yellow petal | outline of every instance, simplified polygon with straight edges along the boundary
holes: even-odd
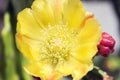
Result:
[[[95,17],[92,15],[88,15],[83,22],[80,28],[80,30],[78,35],[78,39],[80,44],[88,43],[92,43],[90,42],[94,43],[93,42],[97,44],[96,45],[98,44],[101,38],[101,29],[99,24]]]
[[[83,45],[78,46],[80,47],[75,48],[72,54],[70,55],[72,55],[79,60],[83,62],[87,62],[86,63],[92,60],[92,58],[96,55],[97,51],[97,45],[94,43],[87,43]]]
[[[63,5],[65,1],[66,0],[35,0],[32,5],[32,7],[33,13],[36,19],[40,24],[43,23],[45,25],[52,24],[50,25],[54,24],[59,23],[62,21],[62,11]]]
[[[62,80],[62,76],[63,77],[61,73],[55,71],[53,72],[49,75],[48,76],[46,79],[47,80]]]
[[[58,64],[55,69],[55,70],[63,74],[60,75],[65,76],[70,75],[73,71],[72,67],[71,69],[71,64],[70,64],[66,62],[65,62],[61,64]]]
[[[65,5],[63,13],[63,19],[67,24],[68,22],[69,27],[73,29],[75,28],[75,29],[79,27],[80,27],[80,25],[84,19],[86,15],[86,12],[83,7],[81,2],[78,0],[67,0],[67,5]]]
[[[78,28],[85,17],[86,15],[86,13],[83,7],[82,6],[81,2],[78,0],[35,0],[32,5],[32,7],[33,13],[37,21],[41,24],[41,21],[44,25],[53,24],[53,23],[56,24],[62,22],[65,24],[67,24],[70,26],[68,27],[76,28],[76,27]]]
[[[28,73],[37,77],[39,77],[43,80],[61,80],[62,77],[61,73],[57,72],[58,71],[53,71],[53,67],[47,64],[42,64],[42,61],[41,63],[39,62],[33,62],[25,66],[24,67],[24,68]]]
[[[35,17],[39,24],[42,24],[44,26],[49,24],[53,24],[54,22],[54,18],[53,20],[54,16],[53,11],[51,6],[49,2],[48,4],[48,0],[35,0],[32,5],[32,9],[34,17]],[[50,1],[51,1],[52,0],[50,0]]]
[[[32,12],[30,11],[32,10],[27,8],[23,10],[23,11],[18,14],[18,19],[17,28],[17,32],[21,34],[29,37],[35,39],[39,39],[39,37],[41,33],[40,34],[41,27],[36,21],[34,17],[33,16]]]
[[[83,23],[81,28],[80,29],[79,33],[77,37],[77,40],[80,42],[77,42],[81,45],[79,45],[74,48],[75,52],[73,51],[72,55],[76,57],[78,59],[83,61],[87,61],[86,62],[90,60],[96,55],[97,51],[97,45],[99,42],[101,38],[101,29],[99,24],[95,18],[93,17],[95,16],[89,15]]]
[[[41,76],[41,77],[45,75],[42,75],[41,70],[40,72],[41,68],[42,65],[39,64],[35,62],[36,63],[34,63],[24,66],[24,68],[26,71],[27,72],[32,75],[36,76],[37,77]]]
[[[79,61],[75,58],[72,57],[74,56],[72,56],[69,61],[69,64],[71,64],[72,70],[74,72],[71,73],[73,78],[73,80],[78,80],[82,78],[84,76],[91,70],[93,69],[93,65],[91,61],[90,60],[87,64]]]
[[[40,51],[40,42],[39,41],[30,39],[30,38],[20,34],[16,34],[16,41],[18,49],[30,60],[32,61],[33,60],[39,60],[39,58],[37,57],[39,57],[41,52]],[[33,55],[33,53],[34,53],[34,54]]]
[[[74,80],[78,80],[84,76],[91,70],[92,70],[93,66],[92,62],[90,60],[87,64],[79,61],[72,56],[71,56],[68,61],[64,61],[66,62],[64,63],[60,65],[60,64],[56,66],[56,69],[54,69],[58,71],[63,74],[62,75],[62,76],[66,76],[71,74]]]
[[[31,61],[31,60],[35,60],[34,59],[30,51],[30,50],[29,46],[24,43],[24,40],[21,35],[17,34],[16,35],[16,43],[17,47],[24,55],[26,57]],[[26,40],[25,39],[25,41],[26,41]]]

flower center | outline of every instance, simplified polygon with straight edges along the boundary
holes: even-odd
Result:
[[[50,26],[49,24],[49,26],[45,28],[42,30],[41,41],[42,41],[41,50],[42,53],[40,53],[40,60],[47,63],[49,62],[50,63],[53,65],[57,65],[58,63],[62,63],[67,60],[69,59],[69,55],[71,54],[71,51],[73,43],[72,43],[74,39],[74,33],[73,35],[72,31],[69,31],[67,25],[60,25]]]

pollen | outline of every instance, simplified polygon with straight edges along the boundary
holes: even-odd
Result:
[[[65,62],[63,61],[67,61],[69,59],[69,55],[70,55],[72,51],[72,47],[74,44],[73,45],[74,37],[73,31],[70,31],[67,26],[68,25],[63,25],[63,24],[61,25],[56,25],[52,26],[50,25],[47,27],[43,29],[42,28],[42,33],[41,38],[42,36],[41,40],[42,44],[41,45],[41,52],[43,53],[40,53],[39,59],[44,62],[47,63],[49,62],[50,63],[53,65],[55,65]]]

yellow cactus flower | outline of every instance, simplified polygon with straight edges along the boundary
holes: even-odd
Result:
[[[18,17],[16,39],[17,46],[18,48],[29,61],[29,63],[24,66],[25,70],[30,74],[34,76],[39,77],[43,80],[61,80],[62,76],[72,75],[73,79],[74,80],[78,80],[80,79],[88,73],[93,68],[93,64],[92,60],[95,55],[96,55],[97,51],[97,45],[100,41],[101,37],[101,29],[99,24],[94,15],[88,12],[83,8],[82,3],[78,0],[34,0],[33,4],[32,4],[31,8],[27,8],[22,11],[18,14]]]

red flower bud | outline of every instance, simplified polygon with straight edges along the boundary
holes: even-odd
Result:
[[[109,54],[114,52],[114,48],[115,42],[114,38],[112,36],[105,32],[103,32],[102,35],[102,39],[100,43],[98,45],[98,54],[103,55],[101,56],[107,57]]]

